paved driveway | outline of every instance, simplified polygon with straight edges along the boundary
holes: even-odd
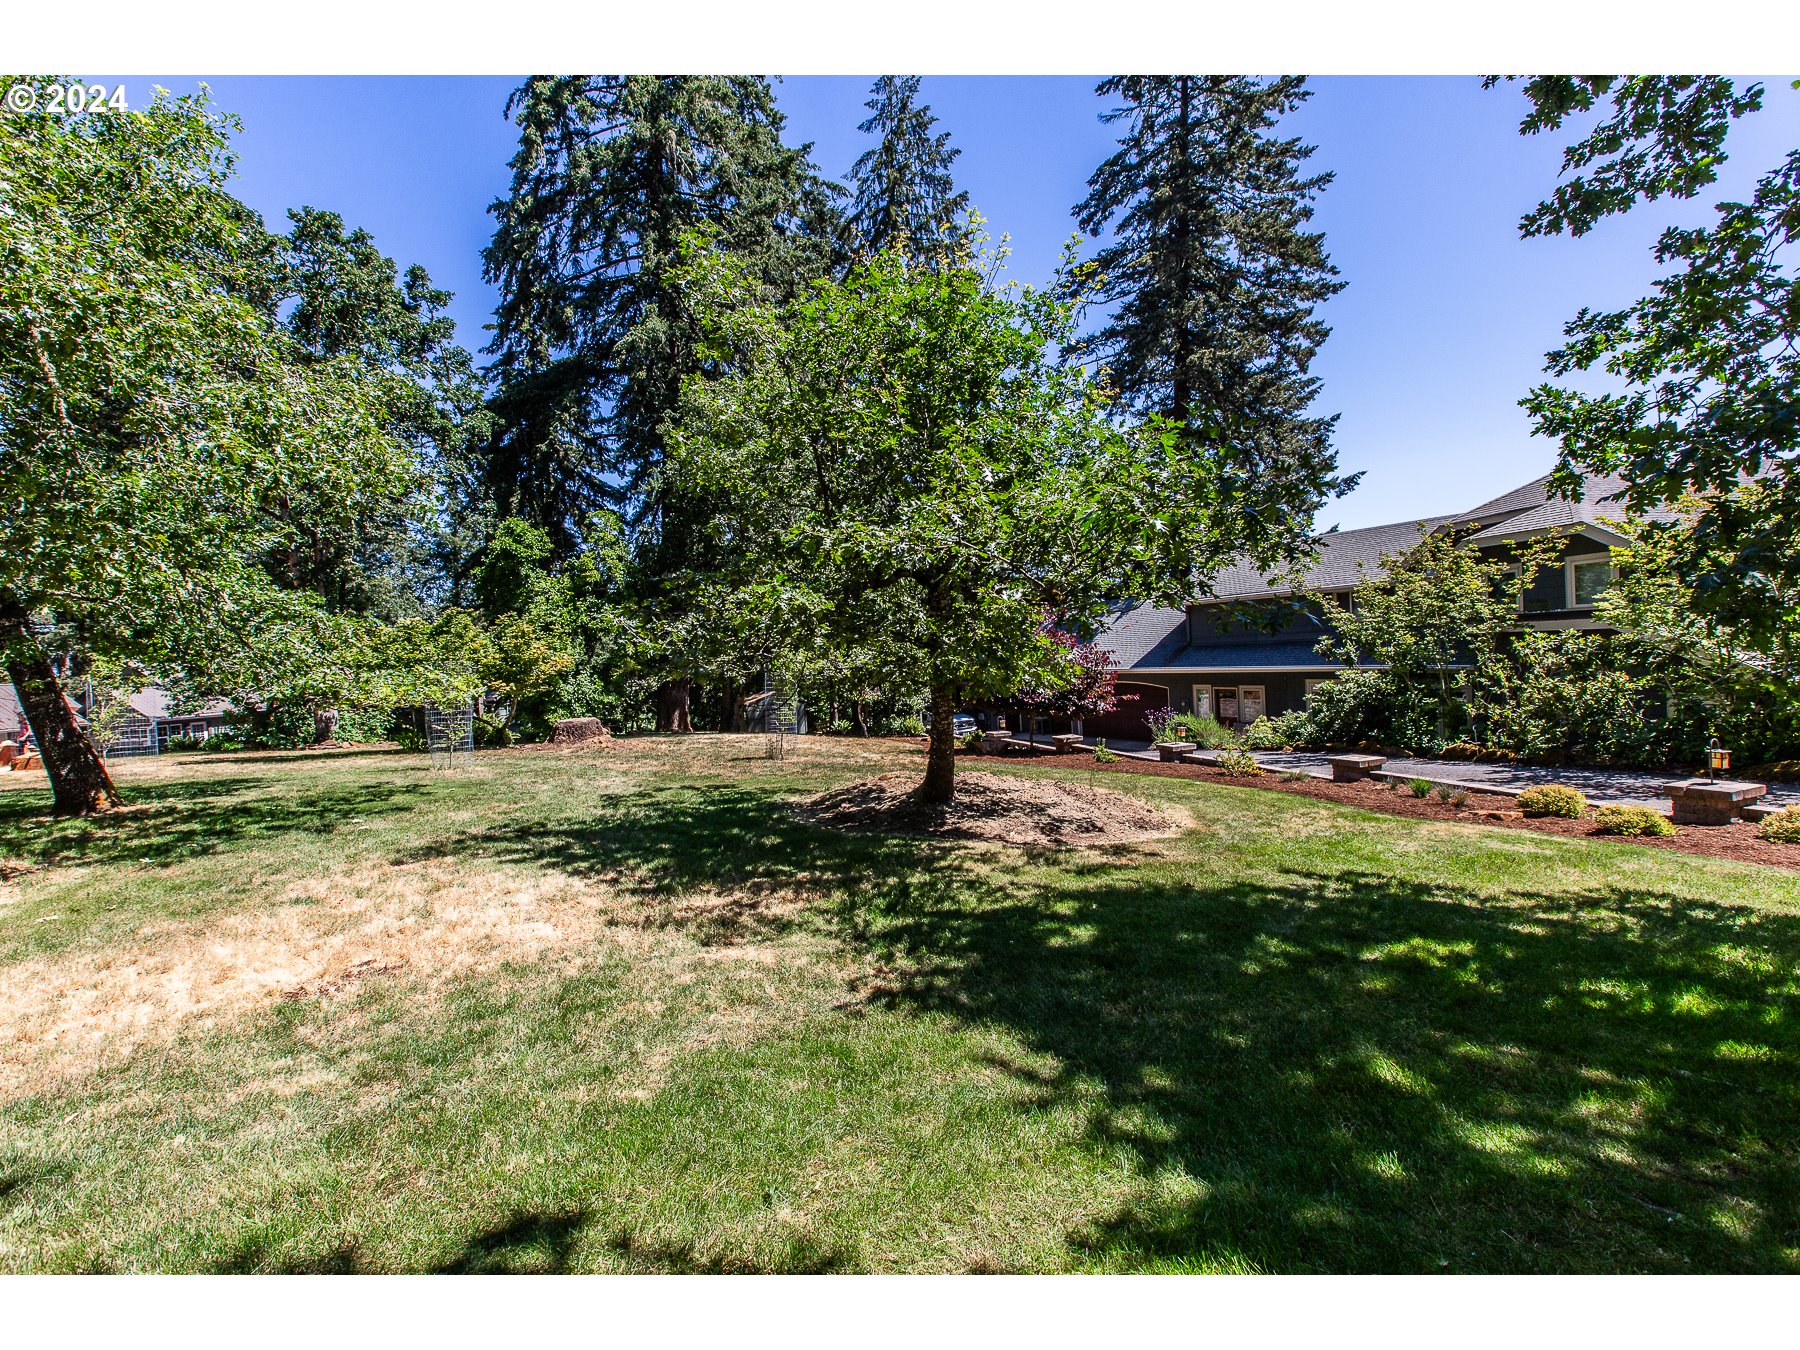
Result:
[[[1663,786],[1684,776],[1673,772],[1655,773],[1618,769],[1561,768],[1405,758],[1389,758],[1385,771],[1469,784],[1474,791],[1486,786],[1520,789],[1538,784],[1559,783],[1578,788],[1593,802],[1645,804],[1667,810],[1669,805]],[[1301,771],[1325,778],[1331,775],[1325,754],[1256,752],[1257,762],[1275,771]],[[1765,799],[1769,804],[1800,805],[1800,784],[1772,785]],[[1155,752],[1142,742],[1116,746],[1119,751],[1141,758],[1156,759]]]

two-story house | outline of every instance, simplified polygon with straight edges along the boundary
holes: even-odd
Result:
[[[1430,532],[1450,527],[1467,532],[1466,545],[1497,555],[1514,542],[1551,536],[1561,539],[1560,564],[1537,574],[1523,598],[1521,625],[1545,628],[1597,628],[1593,605],[1612,577],[1609,548],[1625,541],[1607,522],[1625,513],[1613,497],[1625,487],[1619,478],[1589,478],[1581,502],[1550,498],[1547,475],[1464,512],[1319,535],[1319,548],[1300,580],[1272,578],[1247,565],[1234,566],[1213,580],[1213,594],[1178,608],[1121,604],[1094,640],[1112,653],[1118,668],[1118,705],[1113,712],[1083,722],[1085,734],[1122,740],[1147,738],[1146,715],[1161,706],[1209,714],[1229,725],[1244,726],[1262,716],[1302,707],[1318,685],[1346,668],[1322,659],[1315,650],[1329,620],[1319,611],[1299,603],[1273,608],[1274,623],[1246,623],[1231,616],[1233,605],[1294,599],[1296,591],[1316,592],[1347,604],[1356,585],[1384,578],[1384,558],[1402,553]]]

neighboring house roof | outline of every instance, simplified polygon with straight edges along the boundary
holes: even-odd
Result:
[[[231,705],[223,700],[211,700],[197,710],[180,713],[171,713],[169,709],[169,697],[167,691],[151,686],[130,695],[127,702],[135,713],[152,721],[158,721],[173,718],[177,720],[196,717],[204,718],[219,717],[231,711]]]
[[[1380,559],[1418,544],[1425,533],[1462,517],[1446,515],[1346,531],[1330,531],[1314,537],[1320,548],[1301,577],[1300,585],[1307,589],[1328,590],[1351,588],[1365,580],[1378,580],[1384,575]],[[1212,579],[1212,597],[1225,600],[1262,598],[1288,593],[1295,589],[1291,578],[1271,577],[1246,562],[1238,562]]]

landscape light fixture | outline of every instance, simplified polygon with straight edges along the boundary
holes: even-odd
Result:
[[[1707,752],[1707,761],[1709,782],[1716,781],[1716,773],[1729,770],[1731,752],[1721,746],[1719,739],[1715,736],[1711,738]]]

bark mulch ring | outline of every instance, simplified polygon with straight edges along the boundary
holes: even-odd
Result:
[[[802,816],[827,827],[974,840],[1029,847],[1067,847],[1134,842],[1175,834],[1186,822],[1127,794],[1060,780],[1037,780],[962,770],[957,775],[955,800],[945,805],[925,804],[912,795],[920,780],[910,774],[890,773],[822,793],[799,804]]]
[[[1755,823],[1740,821],[1724,826],[1676,826],[1674,835],[1655,837],[1597,835],[1593,819],[1526,818],[1512,798],[1472,791],[1463,806],[1454,806],[1435,796],[1417,798],[1403,785],[1398,791],[1376,781],[1342,784],[1311,777],[1289,781],[1272,772],[1254,777],[1234,777],[1207,767],[1123,760],[1111,765],[1093,764],[1091,760],[1052,761],[1087,764],[1099,772],[1120,772],[1195,779],[1233,786],[1266,789],[1344,803],[1383,813],[1435,820],[1459,820],[1575,837],[1588,837],[1778,867],[1800,871],[1800,845],[1778,843],[1760,838]]]

